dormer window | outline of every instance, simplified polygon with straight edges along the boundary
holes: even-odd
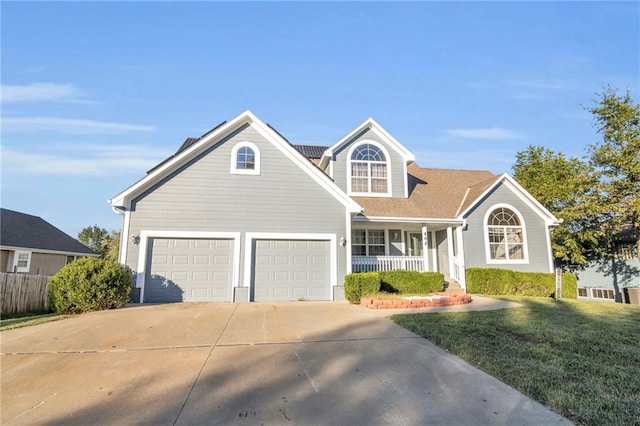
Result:
[[[359,195],[388,195],[390,191],[388,166],[387,157],[381,148],[371,143],[364,143],[355,147],[350,157],[350,184],[349,193]]]
[[[234,146],[231,155],[231,174],[239,174],[260,175],[260,152],[255,144],[248,142],[241,142]]]

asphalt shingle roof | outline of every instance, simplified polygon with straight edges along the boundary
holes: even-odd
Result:
[[[310,159],[320,159],[324,151],[330,147],[326,146],[303,145],[291,145],[298,151],[305,156]]]
[[[454,218],[469,206],[500,177],[488,171],[462,170],[426,168],[420,167],[412,161],[408,166],[409,184],[409,199],[370,197],[353,197],[355,201],[363,207],[365,216],[384,217],[441,218],[445,219]]]
[[[20,248],[39,249],[56,251],[79,254],[95,255],[94,252],[70,236],[39,217],[26,214],[2,208],[0,208],[0,245]]]

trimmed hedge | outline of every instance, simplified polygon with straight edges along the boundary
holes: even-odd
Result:
[[[361,297],[378,293],[382,291],[394,293],[415,294],[427,294],[444,290],[444,278],[443,274],[430,272],[424,273],[413,271],[387,271],[380,272],[353,273],[345,276],[344,290],[346,299],[353,304],[359,304]]]
[[[92,257],[79,259],[66,265],[51,278],[49,289],[49,301],[50,307],[59,313],[78,313],[122,307],[129,299],[129,293],[131,289],[132,277],[130,269],[114,261]]]
[[[467,268],[466,273],[467,291],[474,294],[497,295],[512,295],[546,297],[551,297],[555,296],[555,273],[547,273],[521,272],[506,269],[492,268]],[[564,273],[562,277],[562,298],[577,298],[577,279],[574,274]]]
[[[429,272],[425,273],[414,271],[408,271],[399,270],[391,271],[379,272],[382,283],[382,289],[387,292],[407,294],[421,294],[437,292],[444,290],[444,275],[440,273]]]
[[[381,281],[379,273],[375,272],[367,272],[365,273],[353,273],[345,276],[344,290],[346,299],[353,304],[359,304],[362,296],[378,293],[381,287]]]

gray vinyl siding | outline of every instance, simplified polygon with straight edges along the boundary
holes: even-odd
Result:
[[[530,272],[552,272],[549,263],[549,249],[547,243],[549,236],[549,231],[542,218],[507,187],[503,184],[499,184],[492,192],[485,197],[477,207],[467,214],[466,218],[468,226],[463,233],[463,239],[466,267],[484,267],[499,268]],[[493,206],[500,203],[511,205],[523,216],[527,249],[529,262],[525,264],[511,263],[486,263],[486,257],[485,232],[484,219],[486,212]]]
[[[247,232],[290,233],[335,233],[337,242],[346,232],[346,208],[307,174],[250,126],[246,126],[239,131],[227,137],[133,200],[130,222],[129,235],[139,235],[141,230],[228,232],[241,232],[239,284],[244,285],[244,270],[245,236]],[[242,175],[230,173],[232,148],[239,142],[252,142],[260,149],[260,175]],[[337,244],[337,284],[341,286],[346,272],[346,250]],[[127,265],[137,270],[139,245],[129,244],[127,250]]]
[[[343,191],[347,192],[348,188],[347,182],[350,177],[350,172],[348,169],[348,159],[347,155],[353,144],[366,140],[371,140],[383,145],[389,154],[389,165],[391,172],[391,196],[395,198],[405,198],[406,175],[404,172],[403,158],[390,146],[369,129],[367,130],[357,135],[345,144],[344,144],[340,150],[334,153],[333,176],[335,182]]]
[[[575,272],[578,278],[578,287],[591,288],[616,289],[628,287],[640,287],[640,260],[636,257],[630,260],[623,260],[615,258],[604,259],[600,262],[594,262],[584,269]]]

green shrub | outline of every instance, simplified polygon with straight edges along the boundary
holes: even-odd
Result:
[[[555,294],[555,273],[547,273],[522,272],[496,268],[468,268],[466,271],[467,291],[474,294],[497,295],[511,295],[545,297],[553,297]],[[577,280],[574,274],[565,273],[562,278],[563,286],[562,296],[568,298],[577,298]]]
[[[578,284],[576,275],[572,273],[563,273],[562,278],[562,298],[577,299],[577,290]]]
[[[433,272],[427,272],[423,273],[415,271],[395,270],[397,271],[390,271],[380,272],[381,286],[383,290],[391,293],[414,294],[424,294],[442,291],[444,290],[444,274]]]
[[[505,269],[491,268],[468,268],[466,271],[466,282],[467,292],[475,294],[500,295],[516,294],[508,290],[513,288],[515,284],[515,280],[514,271]]]
[[[132,280],[132,276],[129,268],[113,261],[94,257],[88,257],[79,259],[68,264],[52,277],[49,288],[49,301],[50,307],[59,313],[80,313],[90,311],[117,308],[122,306],[128,301]]]
[[[346,299],[351,303],[356,304],[360,304],[360,298],[363,296],[374,294],[379,292],[381,288],[381,282],[379,273],[375,272],[368,272],[366,273],[354,273],[346,275],[345,278],[344,290]]]

